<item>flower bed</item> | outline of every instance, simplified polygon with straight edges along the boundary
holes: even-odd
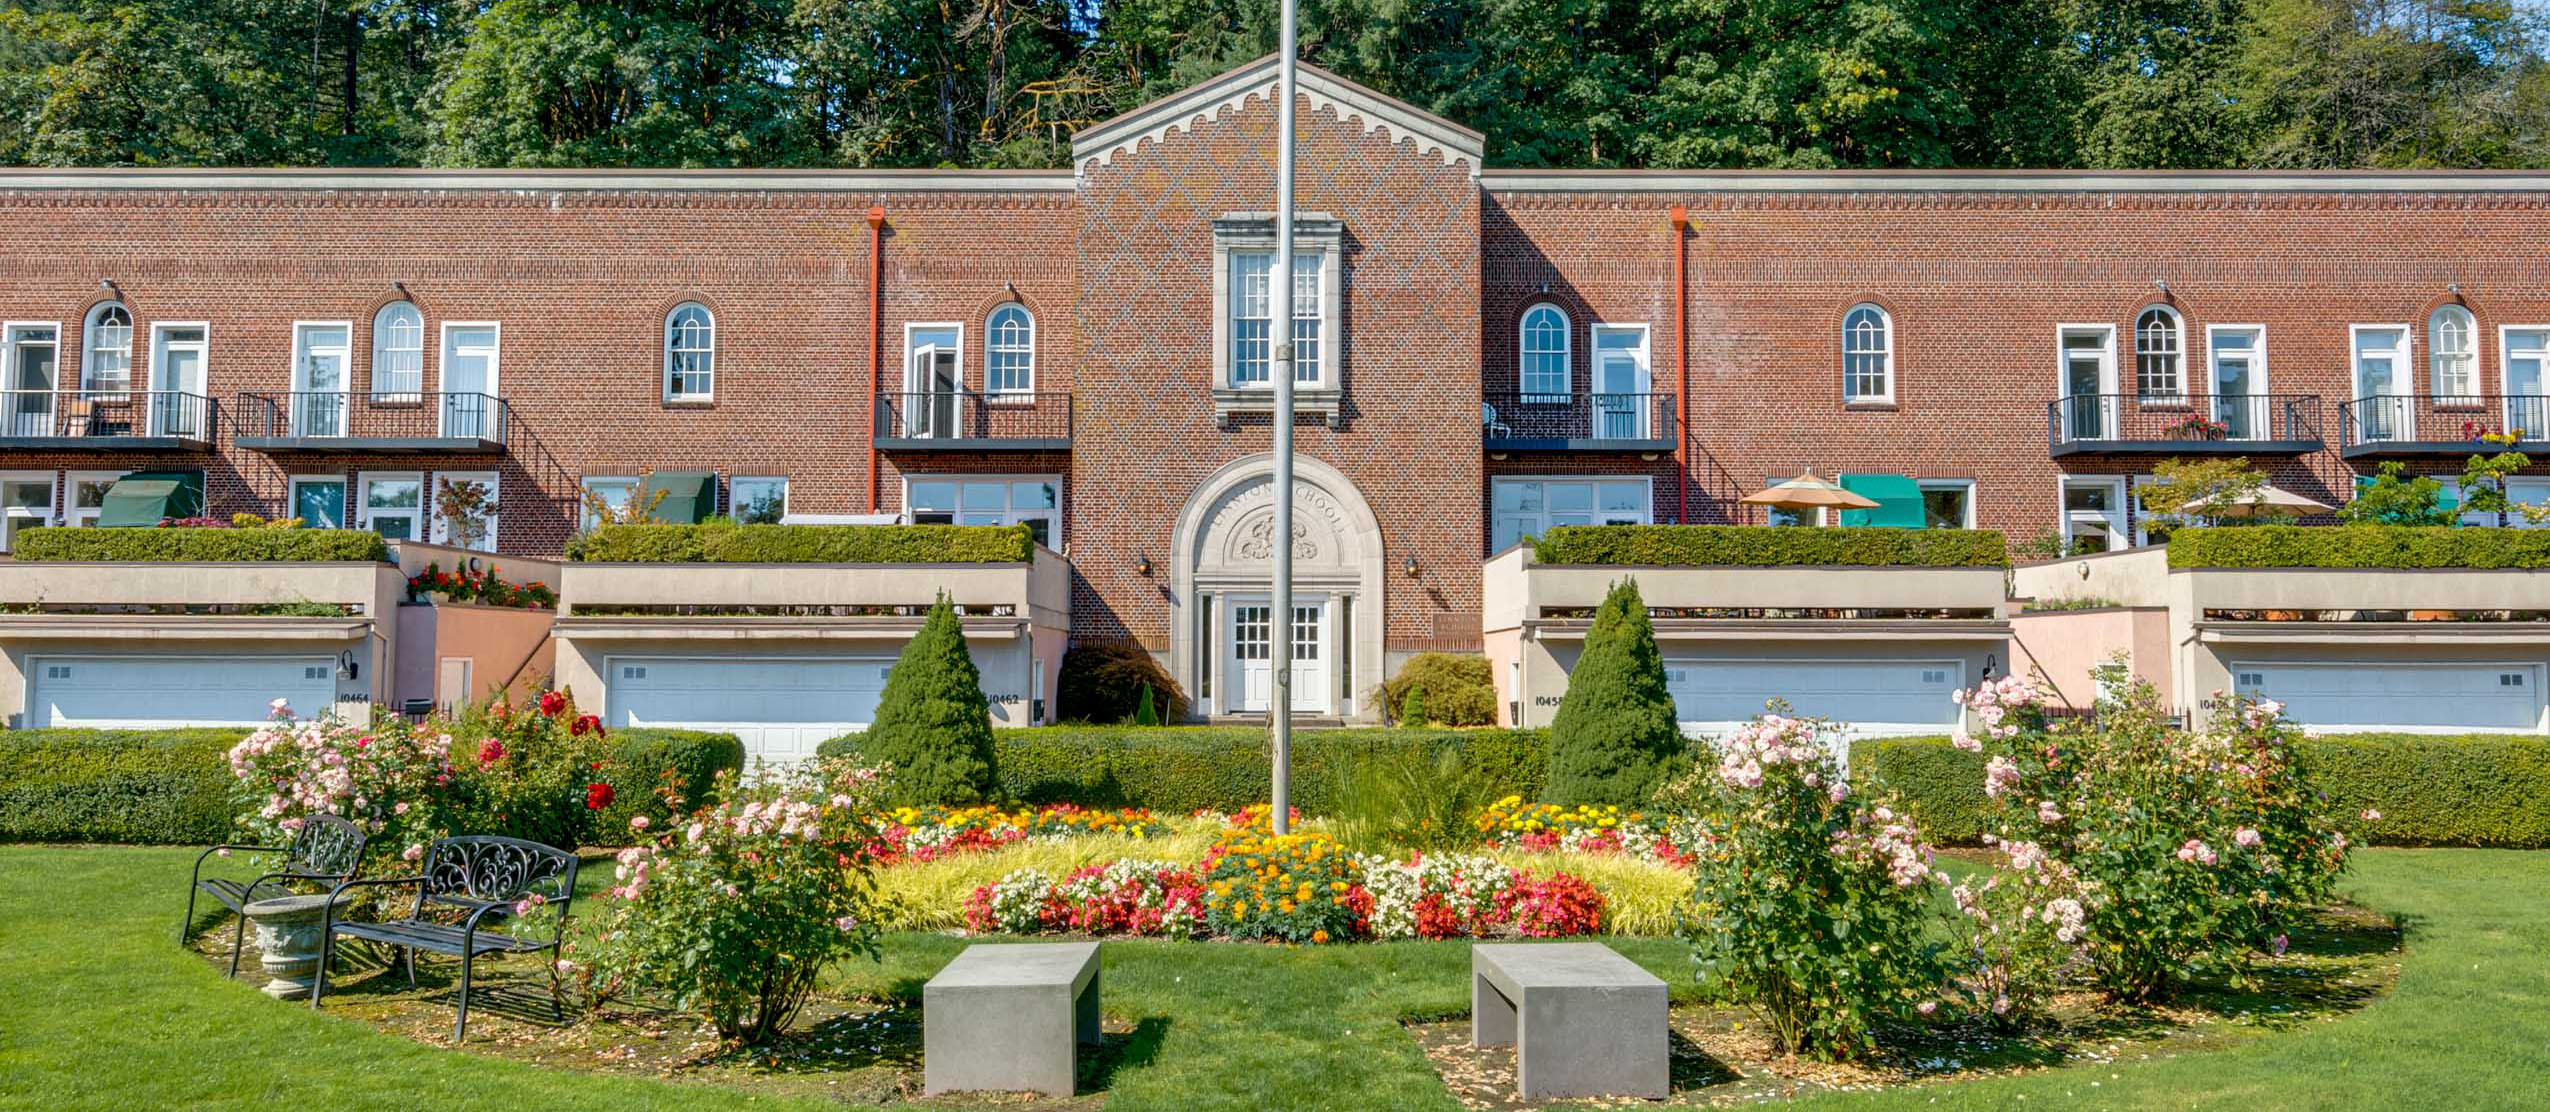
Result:
[[[869,852],[880,862],[929,861],[956,854],[982,851],[1029,839],[1050,841],[1105,832],[1135,838],[1159,837],[1168,828],[1148,811],[1134,808],[1115,810],[1086,809],[1069,804],[1051,804],[1035,809],[1005,810],[992,804],[961,807],[898,807],[886,813],[878,842]]]
[[[1544,803],[1524,803],[1519,796],[1507,796],[1483,810],[1476,820],[1477,829],[1495,845],[1523,851],[1630,855],[1681,868],[1693,861],[1689,847],[1677,843],[1676,837],[1689,838],[1691,831],[1638,811],[1623,812],[1615,805],[1565,807]]]
[[[413,601],[439,594],[449,601],[510,608],[554,609],[558,603],[554,589],[539,581],[517,583],[503,579],[492,572],[464,568],[453,571],[442,571],[438,563],[429,563],[425,569],[407,580],[408,597]]]

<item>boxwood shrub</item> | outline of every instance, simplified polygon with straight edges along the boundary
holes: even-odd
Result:
[[[1027,526],[879,525],[702,525],[636,524],[601,526],[569,541],[564,554],[571,561],[633,563],[1014,563],[1032,559],[1033,537]]]
[[[2414,527],[2363,525],[2331,527],[2275,526],[2181,528],[2171,534],[2167,555],[2171,567],[2278,568],[2476,568],[2521,569],[2550,567],[2550,531],[2483,527]]]
[[[387,562],[391,556],[385,538],[369,530],[252,528],[246,529],[187,527],[155,528],[102,528],[38,527],[21,532],[15,542],[15,557],[24,561]]]
[[[637,840],[627,822],[640,814],[646,815],[659,829],[677,814],[686,814],[704,803],[719,771],[742,770],[746,755],[741,741],[733,734],[672,729],[631,727],[612,730],[615,760],[607,776],[614,789],[614,803],[596,820],[592,835],[597,844],[628,845]],[[678,805],[667,805],[659,790],[676,774],[682,783]]]
[[[0,842],[78,842],[209,845],[234,838],[225,752],[248,733],[244,728],[172,730],[43,729],[0,731]]]
[[[2379,845],[2550,848],[2550,737],[2519,735],[2449,735],[2355,734],[2318,736],[2304,740],[2300,752],[2313,779],[2344,816],[2355,816],[2370,808],[2384,816],[2363,828],[2364,841]],[[1852,768],[1902,792],[1927,835],[1943,844],[1976,844],[1983,832],[1982,756],[1954,749],[1941,738],[1863,740],[1852,748]]]
[[[1796,565],[1952,567],[2009,565],[2008,548],[2001,532],[1985,530],[1848,527],[1817,528],[1707,525],[1556,526],[1536,543],[1536,562],[1558,565],[1677,566],[1787,566]]]
[[[995,730],[999,775],[1007,796],[1026,803],[1069,802],[1106,807],[1142,807],[1183,815],[1199,809],[1232,810],[1269,798],[1271,769],[1266,731],[1260,728],[1199,726],[1060,726]],[[1495,793],[1538,798],[1544,781],[1544,738],[1538,730],[1481,729],[1349,728],[1298,732],[1294,737],[1293,804],[1312,815],[1329,809],[1347,769],[1378,754],[1433,751],[1443,745],[1456,745],[1495,787]],[[824,755],[855,755],[863,738],[854,734],[824,742]]]

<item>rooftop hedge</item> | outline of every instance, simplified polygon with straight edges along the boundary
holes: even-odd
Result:
[[[2272,526],[2181,528],[2171,534],[2167,555],[2171,567],[2284,568],[2475,568],[2516,569],[2550,567],[2550,531],[2485,527],[2414,527],[2365,525],[2328,527]]]
[[[14,545],[16,558],[26,561],[243,562],[387,562],[392,558],[385,538],[368,530],[322,529],[176,527],[140,528],[36,527],[20,532]]]
[[[1556,526],[1537,542],[1536,561],[1556,565],[1676,566],[1909,566],[1932,567],[2008,566],[2009,558],[2004,535],[1991,530],[1695,525]]]
[[[852,564],[1017,563],[1030,561],[1034,544],[1027,526],[634,524],[601,526],[568,542],[565,555],[571,561],[606,563],[847,563]]]

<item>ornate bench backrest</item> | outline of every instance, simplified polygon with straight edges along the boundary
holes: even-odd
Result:
[[[541,843],[500,836],[474,835],[445,838],[432,844],[423,873],[422,897],[439,902],[466,905],[516,902],[536,894],[549,903],[559,904],[562,916],[573,894],[578,864],[576,855]]]
[[[310,817],[298,832],[287,856],[286,871],[351,878],[359,871],[368,836],[358,825],[340,816],[321,814]]]

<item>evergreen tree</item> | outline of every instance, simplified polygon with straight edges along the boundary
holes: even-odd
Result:
[[[896,802],[914,805],[974,803],[993,797],[997,787],[997,758],[979,673],[965,645],[959,619],[950,600],[943,594],[931,609],[921,630],[905,647],[886,682],[875,717],[859,749],[865,758],[890,764],[890,794]]]
[[[1547,799],[1563,805],[1594,804],[1632,805],[1646,801],[1667,777],[1672,762],[1685,748],[1649,617],[1634,578],[1617,582],[1598,609],[1547,740]]]

